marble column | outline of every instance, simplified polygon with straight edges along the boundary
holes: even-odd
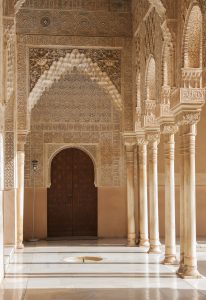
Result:
[[[158,203],[158,176],[157,155],[159,139],[159,134],[153,134],[155,135],[150,135],[148,136],[149,146],[149,193],[150,215],[149,225],[150,235],[150,247],[148,252],[151,253],[161,253],[161,245],[159,239],[159,224]]]
[[[140,140],[138,144],[139,144],[139,187],[140,191],[139,196],[139,203],[140,215],[139,213],[140,219],[140,235],[139,246],[149,247],[148,228],[148,211],[147,184],[147,141],[143,139]]]
[[[184,268],[184,245],[185,241],[184,236],[185,238],[185,231],[184,210],[184,144],[182,128],[180,126],[180,146],[179,150],[180,162],[179,168],[180,168],[179,172],[180,176],[180,183],[179,181],[180,187],[180,260],[179,267],[177,271],[178,276],[179,275],[183,274]]]
[[[24,141],[19,142],[18,140],[17,149],[17,196],[16,201],[17,229],[16,227],[17,234],[16,232],[17,239],[17,243],[16,248],[20,249],[24,247],[23,242],[23,228],[24,208],[24,170],[25,156],[24,147],[25,141]],[[21,139],[22,141],[22,136]]]
[[[134,148],[135,144],[127,144],[125,145],[126,155],[126,159],[127,179],[127,208],[128,228],[128,234],[127,232],[128,238],[128,246],[135,246],[136,244],[136,239],[135,220],[135,212],[134,193]]]
[[[0,281],[3,279],[4,275],[4,228],[3,224],[4,216],[3,206],[4,198],[4,133],[2,132],[0,132]]]
[[[164,134],[164,144],[165,166],[165,257],[163,263],[166,264],[173,264],[176,260],[176,239],[175,216],[175,182],[174,159],[175,145],[174,134],[176,131],[176,127],[168,126],[168,133]]]
[[[186,278],[200,278],[201,276],[198,271],[197,268],[196,240],[196,183],[195,172],[196,174],[195,165],[195,150],[196,128],[196,123],[193,124],[190,120],[190,124],[184,125],[184,137],[183,135],[184,143],[184,222],[185,226],[184,245],[184,268],[181,277]]]

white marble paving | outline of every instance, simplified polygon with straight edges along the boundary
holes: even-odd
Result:
[[[99,240],[100,241],[65,241],[49,242],[43,241],[36,244],[29,244],[22,250],[16,251],[7,269],[6,277],[1,285],[0,292],[0,300],[62,300],[66,299],[77,300],[144,300],[150,299],[155,300],[170,299],[175,300],[184,299],[193,300],[206,299],[206,279],[196,280],[182,280],[176,276],[176,272],[177,266],[166,266],[161,264],[163,256],[161,255],[147,254],[144,248],[133,247],[133,248],[128,247],[122,242],[111,241],[111,245],[107,242]],[[104,259],[97,263],[65,263],[64,259],[68,257],[75,257],[77,256],[99,256]],[[204,253],[203,246],[198,254],[199,269],[206,275],[206,247]]]

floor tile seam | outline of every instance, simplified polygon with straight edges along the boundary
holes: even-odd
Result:
[[[26,295],[28,284],[28,278],[26,281],[26,286],[25,286],[23,294],[21,298],[23,299],[21,300],[24,300]]]
[[[186,281],[186,284],[193,288],[195,290],[196,290],[200,293],[206,297],[206,294],[203,292],[197,287],[192,284],[192,281],[195,280],[193,281],[198,280],[202,280],[204,279],[189,279],[191,280],[186,279],[182,279],[185,283]]]
[[[24,252],[15,252],[14,255],[19,255],[39,254],[48,254],[46,255],[53,254],[59,254],[63,253],[76,254],[86,253],[97,254],[101,253],[114,254],[145,254],[143,255],[148,254],[149,256],[154,255],[158,255],[156,254],[149,254],[146,252],[140,252],[134,251],[130,252],[126,252],[120,251],[122,252],[116,251],[118,252],[108,251],[100,251],[102,252],[94,251],[71,251],[73,252],[67,251],[47,251],[49,252],[43,251],[29,251]]]
[[[83,262],[66,262],[62,261],[64,262],[12,262],[8,264],[12,266],[18,265],[16,266],[23,265],[133,265],[148,266],[147,263],[131,262],[99,262],[95,263],[87,262],[81,263]],[[151,266],[157,266],[160,264],[156,263],[150,263]]]
[[[25,278],[25,279],[33,277],[38,278],[42,278],[42,277],[46,278],[53,277],[83,277],[81,278],[88,277],[117,277],[128,278],[126,277],[142,278],[149,279],[154,278],[158,278],[162,279],[167,278],[176,278],[178,279],[176,275],[172,274],[168,274],[160,276],[159,275],[151,274],[149,276],[145,275],[142,273],[114,273],[108,273],[104,272],[98,273],[93,272],[91,273],[82,273],[81,271],[81,274],[75,273],[27,273],[18,274],[12,275],[13,274],[9,274],[4,278],[10,278],[21,279]]]

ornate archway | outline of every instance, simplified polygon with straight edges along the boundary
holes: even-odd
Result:
[[[89,156],[84,152],[76,148],[66,148],[58,153],[53,159],[51,165],[51,185],[47,193],[48,232],[48,237],[67,237],[73,236],[84,237],[97,236],[97,189],[94,184],[94,167],[93,162]]]

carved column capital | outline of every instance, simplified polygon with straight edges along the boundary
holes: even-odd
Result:
[[[165,123],[161,125],[161,133],[164,135],[173,135],[177,133],[178,131],[178,126],[176,124],[172,123]]]
[[[133,153],[134,149],[135,145],[136,147],[136,138],[135,133],[131,133],[133,132],[129,133],[124,133],[123,136],[123,141],[125,148],[126,152],[130,152],[132,151]]]
[[[28,131],[21,131],[23,132],[18,132],[17,135],[17,151],[24,151],[24,147],[26,142],[27,134],[28,136]]]
[[[151,145],[155,143],[158,145],[160,141],[160,133],[158,132],[149,132],[151,133],[147,133],[146,136],[147,140],[149,145]]]
[[[140,146],[147,146],[148,144],[148,140],[144,137],[137,137],[137,145]]]
[[[183,112],[176,117],[176,121],[178,126],[190,125],[197,124],[200,120],[200,113],[202,112],[198,111],[193,111],[195,112]]]

